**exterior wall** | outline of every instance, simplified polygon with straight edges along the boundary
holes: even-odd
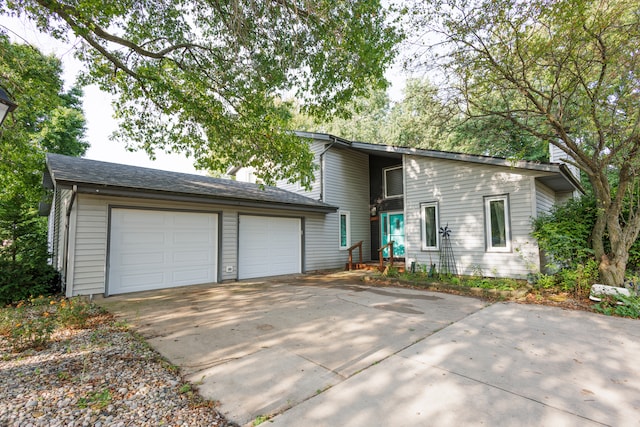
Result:
[[[52,206],[48,220],[49,224],[49,249],[52,255],[51,260],[51,265],[61,271],[64,267],[64,254],[65,236],[66,210],[71,198],[71,190],[57,190],[54,195]]]
[[[369,207],[369,155],[345,148],[332,147],[326,150],[328,143],[316,140],[311,142],[310,148],[315,156],[315,163],[320,165],[315,172],[315,181],[311,191],[304,190],[299,185],[282,182],[278,182],[278,187],[318,200],[322,198],[324,202],[350,213],[350,245],[362,240],[363,261],[371,260],[371,237]],[[348,251],[339,249],[339,212],[327,214],[324,221],[306,224],[306,243],[307,247],[306,264],[308,270],[319,270],[343,267],[348,260]],[[356,250],[353,257],[357,260],[358,253]],[[320,158],[321,153],[323,158],[321,163]]]
[[[324,181],[323,200],[328,204],[339,207],[340,211],[348,211],[350,215],[350,245],[362,240],[363,244],[362,250],[364,262],[370,260],[369,204],[368,155],[351,150],[333,147],[324,153],[322,177]],[[348,251],[340,249],[339,234],[339,212],[328,214],[316,221],[308,221],[306,225],[305,237],[306,247],[306,267],[308,271],[338,268],[343,267],[348,260]],[[316,184],[311,192],[285,186],[281,187],[314,198],[320,198],[320,171],[316,171]],[[324,144],[314,140],[312,146],[317,158],[324,149]],[[354,259],[357,260],[358,252],[354,251]]]
[[[536,214],[547,213],[551,211],[556,202],[555,195],[554,191],[537,181],[535,186],[536,194]]]
[[[281,180],[276,183],[276,186],[285,190],[306,196],[315,200],[320,200],[322,196],[321,179],[322,172],[321,169],[321,161],[320,157],[325,149],[325,143],[320,141],[314,140],[309,143],[310,150],[314,155],[314,160],[313,162],[315,166],[314,179],[311,190],[307,190],[301,187],[299,183],[291,183]]]
[[[248,208],[232,208],[221,205],[173,202],[79,194],[73,207],[76,211],[70,248],[73,254],[68,270],[70,275],[67,282],[67,292],[69,296],[78,295],[101,294],[105,292],[106,269],[107,262],[108,222],[109,206],[121,207],[165,209],[179,209],[217,213],[221,219],[221,225],[219,229],[219,277],[221,281],[237,279],[238,261],[237,257],[238,245],[238,215],[243,214],[252,214],[276,216],[287,216],[303,218],[303,226],[307,229],[317,229],[319,224],[325,223],[325,214],[279,210]],[[317,269],[312,260],[303,259],[303,271]],[[305,250],[307,256],[311,252],[308,247],[309,238],[305,237]],[[225,267],[231,267],[232,271],[227,272]]]
[[[539,251],[536,243],[530,235],[530,222],[535,213],[532,179],[535,173],[521,170],[517,172],[510,168],[440,159],[433,159],[415,156],[405,156],[405,222],[406,256],[424,265],[435,264],[439,267],[439,251],[423,251],[421,243],[421,223],[420,202],[438,202],[440,227],[447,225],[452,231],[450,240],[457,264],[458,273],[468,275],[481,271],[485,276],[516,277],[524,278],[528,273],[539,271]],[[509,197],[511,237],[511,253],[486,252],[485,229],[484,196],[505,195]]]

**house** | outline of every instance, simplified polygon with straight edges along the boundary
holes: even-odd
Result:
[[[309,142],[317,167],[313,189],[309,192],[297,185],[279,181],[279,187],[337,207],[339,211],[326,215],[326,236],[307,243],[309,252],[334,247],[337,229],[339,249],[343,251],[355,242],[362,241],[366,260],[376,260],[379,256],[378,249],[394,240],[394,256],[403,257],[427,268],[434,264],[439,267],[443,240],[440,229],[446,226],[451,231],[449,239],[459,273],[501,277],[525,278],[529,274],[541,271],[545,265],[536,242],[531,236],[531,220],[541,213],[550,211],[554,205],[562,203],[583,190],[579,182],[577,168],[563,162],[564,153],[554,147],[550,147],[552,163],[515,161],[502,158],[372,144],[347,140],[321,133],[297,132],[298,136]],[[340,266],[347,256],[328,257],[322,266],[327,268]],[[239,168],[229,171],[239,177],[252,177],[251,172]],[[384,258],[389,256],[388,248],[383,251]]]
[[[53,190],[53,201],[48,214],[52,263],[62,274],[66,295],[114,294],[337,268],[345,265],[348,247],[362,240],[365,260],[377,259],[379,247],[394,240],[394,256],[409,258],[423,265],[438,264],[442,240],[439,229],[446,224],[452,231],[450,242],[462,275],[480,271],[487,275],[522,277],[541,268],[538,246],[529,234],[531,218],[572,196],[581,187],[567,166],[561,163],[513,162],[498,158],[368,144],[346,140],[327,134],[298,132],[303,141],[310,144],[318,166],[311,191],[294,184],[278,183],[277,187],[264,187],[251,183],[170,172],[49,154],[44,179],[44,186]],[[251,178],[247,170],[235,169],[235,174]]]

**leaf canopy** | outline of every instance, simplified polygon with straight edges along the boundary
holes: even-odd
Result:
[[[312,176],[312,158],[306,146],[287,132],[291,117],[288,104],[277,101],[284,95],[294,94],[306,111],[318,117],[346,114],[345,102],[374,88],[386,88],[384,72],[395,56],[395,46],[402,35],[394,23],[395,11],[383,6],[379,0],[318,1],[298,0],[169,0],[164,2],[121,0],[107,2],[95,0],[16,0],[7,1],[3,11],[25,15],[37,22],[40,29],[60,38],[66,38],[70,29],[81,41],[77,54],[88,66],[83,81],[99,84],[101,88],[116,95],[115,110],[121,125],[115,136],[130,141],[130,148],[141,148],[152,154],[156,149],[183,152],[194,157],[201,168],[222,170],[234,165],[252,166],[267,184],[283,178],[309,184]]]

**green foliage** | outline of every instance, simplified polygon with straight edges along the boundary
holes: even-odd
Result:
[[[111,401],[112,397],[110,389],[104,387],[104,389],[91,392],[85,397],[80,397],[77,403],[79,408],[83,409],[89,407],[95,410],[101,410],[107,407]]]
[[[30,46],[11,43],[5,35],[0,32],[0,70],[1,82],[19,106],[5,121],[0,129],[0,305],[41,294],[59,291],[58,275],[47,263],[49,256],[47,246],[47,219],[38,215],[38,204],[47,197],[42,186],[42,176],[46,151],[70,155],[83,155],[89,144],[84,141],[85,123],[81,108],[81,91],[77,88],[63,92],[62,69],[60,61],[54,57],[44,55]]]
[[[546,289],[544,290],[550,289],[556,286],[557,282],[556,275],[539,274],[536,278],[535,286],[539,289]]]
[[[562,205],[557,205],[549,214],[542,214],[533,220],[533,230],[532,234],[536,239],[540,247],[552,261],[562,267],[571,269],[582,263],[583,264],[593,257],[593,251],[590,247],[589,241],[596,217],[596,211],[595,200],[591,197],[585,196],[578,199],[573,199]]]
[[[568,161],[582,170],[591,184],[598,208],[591,233],[592,249],[597,260],[607,259],[601,266],[602,281],[616,286],[623,281],[629,248],[639,234],[640,213],[638,176],[640,141],[638,134],[638,72],[637,47],[640,43],[640,19],[636,0],[556,0],[506,1],[482,0],[471,2],[452,0],[416,2],[410,14],[421,35],[430,32],[434,35],[432,49],[415,58],[418,64],[431,67],[440,66],[444,89],[469,118],[485,120],[491,126],[496,126],[516,152],[528,147],[529,141],[538,140],[545,144],[552,144],[565,154]],[[516,129],[513,138],[502,130]]]
[[[602,301],[594,305],[594,309],[599,312],[608,315],[613,315],[632,318],[636,319],[640,318],[640,296],[627,296],[618,294],[616,295],[611,295],[603,296]]]
[[[562,290],[572,292],[579,297],[586,297],[589,293],[591,285],[597,281],[599,276],[598,265],[594,260],[589,260],[584,264],[579,264],[573,269],[567,268],[560,271],[557,276],[559,277],[559,285]]]
[[[31,348],[41,349],[46,346],[55,328],[55,320],[46,306],[43,308],[35,308],[28,303],[21,302],[16,308],[10,307],[1,309],[0,314],[0,334],[6,338],[14,351],[19,352]]]
[[[59,299],[48,297],[41,296],[20,301],[15,307],[8,306],[0,310],[0,334],[6,338],[14,351],[19,352],[31,348],[39,349],[46,347],[56,327],[77,329],[86,327],[89,318],[101,312],[99,308],[81,299]]]
[[[16,262],[6,259],[0,258],[0,306],[21,300],[25,300],[37,295],[46,295],[56,293],[60,291],[60,280],[59,273],[44,260],[33,262],[28,259],[21,262]]]
[[[86,328],[88,320],[95,310],[93,306],[82,300],[77,298],[75,299],[63,299],[57,304],[56,317],[58,323],[61,327],[73,329],[79,329]]]
[[[60,3],[26,0],[7,4],[3,13],[17,13],[32,19],[39,29],[63,40],[72,32],[83,42],[76,44],[78,57],[87,67],[83,80],[95,84],[115,95],[114,109],[121,124],[115,137],[128,140],[131,147],[147,151],[166,150],[189,153],[202,168],[221,171],[235,165],[252,166],[267,185],[278,179],[286,179],[307,185],[311,182],[313,159],[307,148],[288,132],[291,118],[288,105],[278,100],[284,94],[293,94],[302,104],[303,110],[316,118],[347,114],[346,102],[373,89],[383,89],[388,85],[383,74],[395,56],[395,46],[402,36],[397,24],[399,13],[378,0],[320,1],[237,0],[213,2],[170,0],[165,2],[89,1]]]

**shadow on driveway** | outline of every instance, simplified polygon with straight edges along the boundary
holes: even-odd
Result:
[[[236,423],[247,424],[262,415],[279,414],[271,422],[279,426],[446,425],[599,425],[640,425],[640,369],[637,362],[640,351],[639,322],[547,307],[497,303],[483,310],[487,303],[474,298],[405,289],[369,287],[350,274],[333,275],[290,277],[273,280],[189,287],[109,297],[98,302],[119,317],[127,319],[161,354],[180,367],[188,380],[196,384],[204,397],[221,401],[221,412]]]

